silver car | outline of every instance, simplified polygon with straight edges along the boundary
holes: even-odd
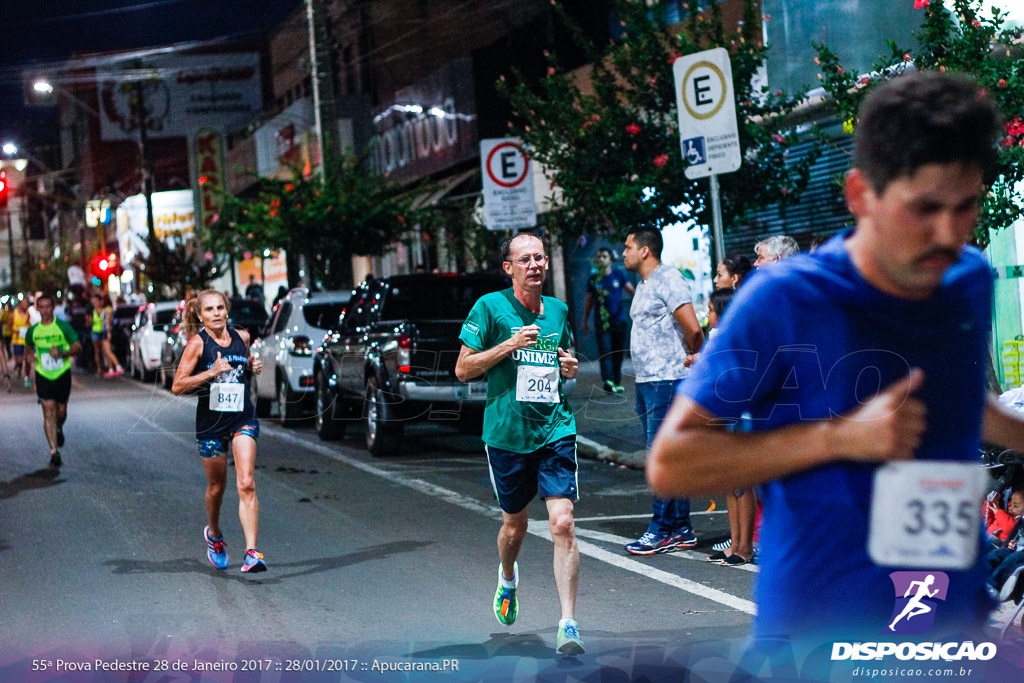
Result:
[[[292,426],[313,408],[314,389],[313,354],[328,329],[336,325],[350,297],[350,292],[310,292],[302,287],[290,291],[275,307],[262,337],[252,343],[251,353],[263,361],[262,373],[256,379],[257,410],[264,415],[269,414],[271,405],[276,402],[281,423],[285,426]]]

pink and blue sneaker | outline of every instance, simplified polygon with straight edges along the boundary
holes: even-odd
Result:
[[[210,529],[207,525],[204,530],[204,536],[207,542],[208,548],[208,557],[210,561],[217,569],[222,570],[228,567],[229,558],[226,549],[226,544],[222,537],[217,539],[212,538],[210,534]]]
[[[240,571],[255,573],[266,571],[267,567],[263,558],[263,554],[259,552],[254,548],[246,549],[246,554]]]

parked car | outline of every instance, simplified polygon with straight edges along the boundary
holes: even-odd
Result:
[[[163,302],[161,303],[151,303],[140,308],[136,316],[131,337],[129,341],[128,364],[131,376],[148,382],[153,381],[162,364],[161,356],[166,345],[169,330],[178,302]]]
[[[313,351],[323,338],[327,329],[336,326],[351,296],[350,292],[310,292],[304,288],[298,288],[290,291],[276,306],[261,338],[253,342],[251,348],[253,356],[263,359],[263,371],[256,379],[256,409],[263,415],[267,414],[273,401],[277,402],[281,423],[285,426],[292,426],[313,407]]]
[[[244,329],[249,332],[250,340],[254,340],[260,336],[265,328],[268,319],[268,315],[262,302],[240,297],[231,297],[230,302],[230,309],[228,313],[228,324],[235,329]]]
[[[348,422],[363,420],[367,447],[374,456],[389,454],[399,448],[405,422],[421,418],[447,421],[453,425],[479,424],[487,396],[486,378],[463,384],[455,376],[455,366],[462,345],[459,339],[462,323],[476,301],[483,295],[509,286],[507,278],[497,274],[450,275],[440,274],[419,274],[388,277],[363,284],[354,292],[340,323],[327,333],[313,360],[316,407],[316,431],[323,440],[341,437]]]
[[[161,354],[161,369],[163,386],[169,390],[172,385],[177,366],[188,340],[185,333],[184,323],[184,315],[187,304],[187,300],[182,300],[177,305],[172,317]]]
[[[136,304],[118,304],[113,309],[111,336],[111,349],[121,364],[126,365],[128,361],[129,342],[140,306]]]

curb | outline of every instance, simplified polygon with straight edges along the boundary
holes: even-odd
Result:
[[[643,449],[631,452],[624,452],[616,450],[581,435],[577,434],[577,453],[585,458],[622,465],[635,469],[643,469],[647,452]]]

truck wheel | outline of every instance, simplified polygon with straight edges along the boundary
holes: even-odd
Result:
[[[318,437],[322,440],[332,440],[340,438],[344,435],[346,425],[344,421],[337,420],[335,407],[338,399],[328,390],[326,378],[321,373],[317,373],[315,384],[315,427]]]
[[[378,386],[378,381],[374,376],[367,380],[364,407],[364,424],[367,448],[373,456],[379,457],[391,454],[397,451],[402,439],[403,423],[394,418],[394,406],[387,402],[385,394]]]

